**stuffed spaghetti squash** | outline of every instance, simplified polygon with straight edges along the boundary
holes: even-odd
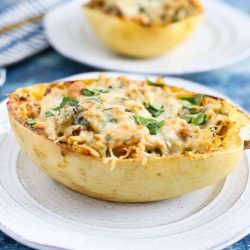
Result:
[[[185,40],[197,27],[201,21],[203,14],[203,9],[200,0],[125,0],[92,0],[84,6],[84,12],[89,22],[101,40],[109,47],[115,51],[127,56],[143,58],[160,55],[176,46]]]
[[[141,81],[134,81],[122,76],[117,78],[109,78],[101,74],[98,79],[81,80],[37,85],[17,90],[10,94],[8,104],[9,117],[15,135],[21,147],[32,160],[36,164],[51,177],[72,189],[91,196],[106,200],[124,202],[142,202],[160,200],[175,197],[206,186],[216,182],[228,175],[239,163],[244,149],[244,136],[249,138],[248,133],[250,121],[248,116],[240,111],[225,100],[190,92],[166,85],[163,79],[158,79],[155,83],[149,80]]]

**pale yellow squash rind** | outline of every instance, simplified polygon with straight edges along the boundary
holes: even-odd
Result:
[[[179,196],[194,190],[207,186],[220,180],[232,172],[235,167],[239,164],[243,151],[243,143],[240,138],[236,139],[237,146],[233,149],[194,157],[182,156],[173,156],[157,158],[142,159],[138,158],[132,159],[117,159],[115,162],[83,155],[66,149],[32,130],[32,129],[21,124],[9,106],[9,112],[10,122],[15,135],[21,148],[36,165],[40,167],[43,171],[54,179],[68,187],[81,193],[94,197],[105,200],[120,202],[145,202],[161,200]]]
[[[201,22],[203,15],[202,10],[201,13],[187,18],[183,20],[165,25],[159,25],[145,26],[135,21],[110,15],[101,11],[102,10],[86,7],[85,5],[84,10],[85,14],[89,22],[99,38],[111,49],[123,55],[138,58],[143,58],[161,55],[162,54],[172,49],[186,40],[193,31],[198,27]]]

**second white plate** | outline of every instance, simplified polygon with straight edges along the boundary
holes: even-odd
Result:
[[[149,59],[139,60],[122,57],[114,53],[105,47],[98,39],[90,27],[85,17],[81,5],[88,0],[79,0],[77,1],[71,1],[49,12],[46,17],[44,23],[47,36],[52,46],[60,53],[76,61],[97,67],[106,69],[139,73],[164,74],[181,74],[208,71],[231,65],[250,55],[250,17],[217,0],[204,0],[206,14],[203,22],[199,29],[184,43],[170,53],[160,57]]]

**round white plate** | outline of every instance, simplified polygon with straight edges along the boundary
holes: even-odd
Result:
[[[155,58],[139,60],[122,57],[107,49],[96,36],[86,20],[81,5],[88,0],[77,1],[69,1],[65,4],[53,10],[46,15],[44,23],[46,34],[52,46],[60,53],[74,60],[100,68],[122,71],[140,73],[163,74],[179,74],[208,71],[231,65],[250,55],[250,17],[217,0],[204,0],[206,15],[204,21],[199,29],[184,43],[167,55]]]
[[[111,250],[143,250],[190,249],[194,250],[221,249],[235,242],[250,232],[250,213],[249,152],[245,152],[242,161],[236,170],[227,178],[219,183],[178,198],[164,201],[141,204],[126,204],[107,202],[94,199],[70,190],[43,174],[20,150],[9,130],[5,101],[0,106],[1,115],[0,120],[1,135],[0,144],[0,160],[1,164],[0,171],[0,224],[3,231],[15,239],[27,245],[40,249],[60,249]],[[176,78],[166,78],[170,84],[205,93],[221,96],[219,93],[198,84]],[[96,77],[97,73],[76,75],[71,79]],[[144,77],[131,75],[132,78],[140,79]],[[117,74],[108,73],[116,77]]]

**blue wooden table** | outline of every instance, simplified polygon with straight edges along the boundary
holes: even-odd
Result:
[[[98,69],[77,63],[67,59],[51,49],[49,49],[35,56],[8,68],[7,81],[4,87],[0,89],[0,101],[4,98],[6,94],[21,86],[27,86],[35,83],[51,81],[70,75],[84,72],[97,71]],[[183,75],[182,77],[214,88],[229,96],[233,100],[250,112],[250,58],[249,58],[240,63],[225,69],[207,73]],[[18,243],[8,237],[4,233],[0,232],[0,250],[25,250],[29,248]],[[249,13],[250,13],[250,0],[224,0],[227,2]],[[245,250],[250,249],[250,235],[227,249],[229,250]]]

